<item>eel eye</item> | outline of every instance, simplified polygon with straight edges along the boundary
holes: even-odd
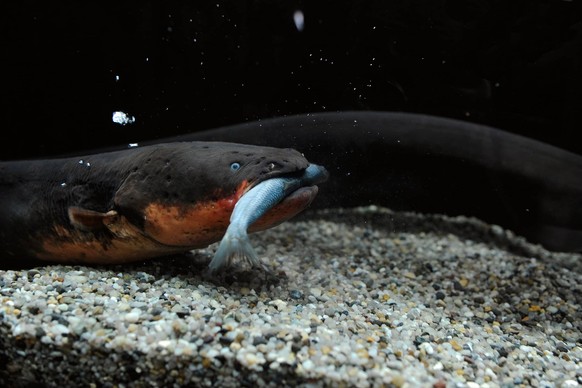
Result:
[[[236,171],[240,169],[241,166],[240,163],[236,162],[233,162],[230,166],[230,167],[232,171]]]
[[[268,166],[268,168],[271,172],[275,167],[275,164],[274,163],[270,163]]]

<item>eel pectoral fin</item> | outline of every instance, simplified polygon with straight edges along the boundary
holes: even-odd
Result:
[[[88,232],[109,231],[116,239],[125,240],[141,241],[149,240],[139,228],[134,225],[125,217],[113,209],[105,213],[100,212],[78,207],[69,207],[68,212],[70,223],[77,229],[84,232]]]
[[[104,213],[74,206],[68,208],[68,214],[71,225],[78,229],[86,231],[96,231],[102,229],[110,229],[110,225],[114,224],[119,221],[119,216],[117,212],[113,210]]]
[[[150,257],[159,256],[177,252],[183,252],[183,250],[165,246],[153,240],[147,236],[136,226],[131,223],[126,217],[114,210],[103,212],[72,206],[67,209],[70,225],[54,225],[53,234],[42,241],[42,251],[37,255],[40,259],[49,260],[56,258],[62,262],[105,263],[121,263],[135,261]]]

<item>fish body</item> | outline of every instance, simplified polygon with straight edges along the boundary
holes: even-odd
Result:
[[[230,224],[209,266],[211,273],[230,265],[232,258],[239,257],[249,261],[252,267],[261,267],[260,261],[250,242],[247,232],[250,226],[293,192],[295,197],[306,196],[312,199],[317,191],[317,186],[312,186],[327,179],[327,171],[321,166],[311,164],[300,177],[279,177],[266,180],[258,184],[242,196],[236,204],[230,219]]]
[[[56,262],[107,264],[136,261],[205,247],[223,237],[236,203],[248,191],[265,180],[288,176],[301,176],[310,164],[297,150],[218,142],[172,142],[117,151],[64,158],[0,162],[0,264],[27,258]],[[263,230],[289,219],[304,209],[313,199],[314,191],[300,198],[284,198],[253,224],[253,231]]]

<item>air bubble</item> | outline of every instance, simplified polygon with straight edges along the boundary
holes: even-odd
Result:
[[[296,10],[293,15],[293,19],[296,27],[299,32],[303,31],[304,27],[304,15],[302,11],[298,10]]]
[[[112,121],[115,123],[123,125],[130,124],[135,122],[135,117],[133,116],[129,116],[127,113],[119,111],[114,111],[112,117]]]

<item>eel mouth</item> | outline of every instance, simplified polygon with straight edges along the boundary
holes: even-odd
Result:
[[[273,172],[247,182],[239,193],[239,198],[246,194],[247,192],[260,183],[270,179],[287,177],[288,178],[296,178],[301,180],[303,184],[301,188],[322,183],[328,180],[329,176],[329,172],[323,166],[311,163],[306,168],[292,172]],[[289,197],[294,193],[291,193],[287,196]]]
[[[301,181],[303,185],[290,193],[279,203],[271,209],[252,225],[249,229],[250,232],[266,229],[277,225],[293,217],[308,207],[317,195],[318,191],[316,184],[322,183],[328,179],[329,175],[328,171],[322,166],[314,164],[310,164],[306,169],[301,171],[297,177]]]
[[[204,247],[223,238],[224,234],[228,227],[233,210],[239,199],[260,181],[243,181],[234,194],[221,199],[201,202],[186,207],[178,205],[168,206],[162,203],[150,203],[144,211],[145,224],[143,230],[146,236],[165,246],[174,247],[187,247],[191,249]],[[264,230],[282,223],[297,215],[311,204],[318,192],[317,184],[327,179],[327,171],[321,166],[314,165],[310,168],[297,173],[302,185],[290,193],[249,227],[249,233]]]
[[[311,186],[303,186],[292,192],[276,205],[268,211],[252,225],[251,225],[248,232],[254,232],[264,230],[278,225],[292,218],[307,208],[315,198],[318,192],[318,186],[315,185]]]

